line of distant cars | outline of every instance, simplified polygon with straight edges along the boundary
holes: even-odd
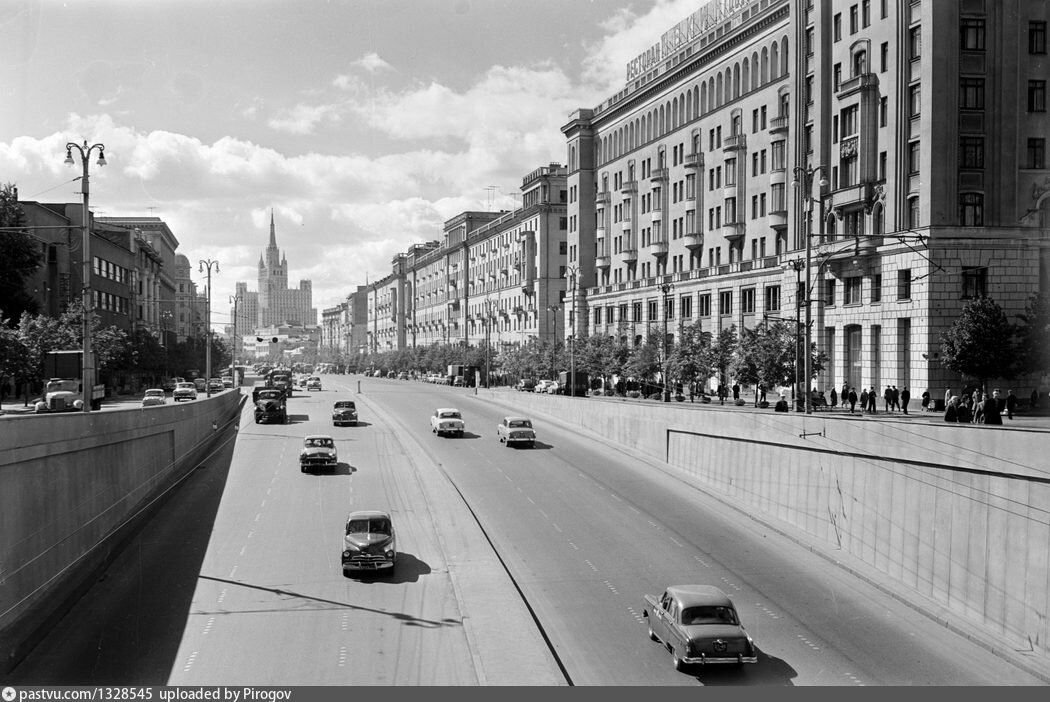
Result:
[[[192,382],[180,377],[176,377],[166,384],[170,388],[173,402],[189,401],[196,400],[200,393],[218,393],[234,387],[234,381],[232,376],[222,376],[209,379],[196,379]],[[145,391],[141,403],[142,408],[167,404],[167,393],[165,388],[150,388]]]

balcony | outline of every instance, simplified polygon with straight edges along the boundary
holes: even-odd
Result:
[[[771,227],[775,228],[786,227],[787,225],[787,210],[773,210],[768,212],[768,222]]]
[[[653,169],[652,174],[651,172],[650,180],[656,182],[666,182],[669,177],[669,169],[665,167],[666,168],[661,168]]]
[[[647,248],[650,255],[659,259],[665,257],[668,252],[668,243],[665,241],[659,241],[657,242],[651,242]]]
[[[595,205],[608,205],[611,201],[611,195],[610,191],[607,190],[596,193],[595,198]]]
[[[606,236],[606,227],[602,226],[596,227],[596,238],[600,239],[604,239]]]
[[[651,222],[658,222],[662,221],[663,210],[659,207],[655,207],[651,212]]]
[[[842,99],[861,91],[877,91],[879,86],[878,75],[871,73],[865,73],[847,79],[842,82],[837,93],[837,98]]]
[[[638,188],[638,182],[634,180],[623,182],[620,192],[624,194],[636,193]]]
[[[685,155],[684,160],[684,166],[687,168],[691,168],[695,169],[704,167],[704,159],[703,154],[698,152],[699,153],[690,153]]]
[[[723,224],[721,231],[724,238],[731,244],[736,244],[742,241],[745,235],[745,226],[743,222],[728,222]]]
[[[628,263],[632,263],[637,261],[637,250],[633,248],[623,249],[622,256],[624,261]]]
[[[723,143],[723,150],[727,152],[746,149],[746,135],[744,133],[727,136]]]
[[[789,117],[786,115],[774,117],[770,121],[769,131],[771,134],[784,133],[788,132],[789,122]]]
[[[607,270],[611,264],[611,260],[610,256],[604,255],[600,255],[596,257],[595,265],[597,269]]]
[[[685,247],[691,251],[703,248],[703,234],[696,232],[689,232],[684,235],[683,242]]]

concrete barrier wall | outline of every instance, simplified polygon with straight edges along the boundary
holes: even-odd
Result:
[[[486,398],[550,416],[567,425],[581,427],[688,473],[696,483],[747,510],[754,511],[850,553],[887,576],[964,618],[1015,643],[1018,648],[1050,657],[1050,437],[1049,431],[883,418],[871,420],[822,413],[811,415],[755,410],[719,411],[713,407],[592,398],[581,400],[535,394],[480,391]]]
[[[0,643],[8,668],[15,663],[40,628],[75,595],[83,581],[111,555],[122,529],[166,488],[192,470],[208,452],[227,423],[238,416],[241,394],[229,391],[195,402],[147,408],[85,413],[9,416],[0,420]]]

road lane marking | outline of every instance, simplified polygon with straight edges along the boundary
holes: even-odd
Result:
[[[589,560],[584,559],[585,564],[587,564],[594,572],[598,572],[598,568],[594,566],[594,564]]]
[[[183,669],[183,672],[188,672],[191,668],[198,654],[198,651],[193,651],[189,657]]]
[[[673,536],[668,536],[669,540],[679,547],[684,547],[684,544],[676,540]]]
[[[215,617],[209,617],[207,621],[203,631],[203,635],[207,635],[210,631],[215,621]]]
[[[545,519],[549,520],[549,516],[541,509],[538,510]]]
[[[228,589],[227,588],[223,588],[217,601],[220,605],[223,602],[227,594]]]
[[[557,524],[552,522],[552,525],[554,529],[560,533],[562,532],[562,530]]]
[[[808,646],[812,649],[816,651],[822,650],[821,647],[811,641],[801,634],[796,634],[797,638]]]
[[[578,551],[580,549],[579,548],[576,544],[571,541],[568,542],[573,549]]]
[[[235,565],[230,572],[228,578],[232,579],[234,577],[237,570],[238,566]]]
[[[338,662],[339,667],[345,667],[347,660],[347,650],[345,646],[341,646],[339,651],[339,655]]]

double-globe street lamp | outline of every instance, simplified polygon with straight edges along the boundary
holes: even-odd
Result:
[[[803,411],[803,404],[798,401],[801,397],[802,389],[800,385],[799,363],[800,359],[800,339],[801,323],[800,319],[801,309],[804,293],[801,283],[801,273],[805,266],[805,259],[799,258],[788,261],[785,267],[793,270],[796,274],[796,285],[795,304],[796,314],[794,368],[794,384],[792,401],[795,405],[795,410],[799,412]]]
[[[660,285],[660,289],[663,295],[663,341],[662,345],[663,353],[663,360],[662,365],[664,392],[663,397],[663,402],[670,402],[669,363],[668,334],[667,326],[670,309],[669,305],[670,295],[674,288],[673,283],[667,282]]]
[[[810,387],[812,373],[811,338],[811,308],[812,298],[811,289],[812,225],[813,179],[818,172],[822,175],[818,183],[822,191],[828,184],[825,165],[807,166],[809,167],[796,166],[792,169],[794,174],[793,185],[796,189],[802,188],[802,202],[804,215],[805,263],[806,279],[805,292],[804,361],[804,378],[805,386],[803,394],[807,414],[812,413],[812,402]]]
[[[83,323],[82,328],[83,346],[81,376],[82,400],[82,411],[90,412],[91,408],[94,384],[94,367],[92,355],[91,329],[93,306],[93,294],[91,286],[91,279],[93,260],[90,252],[91,222],[89,208],[89,159],[93,150],[98,150],[98,165],[104,167],[107,163],[104,156],[104,145],[100,143],[89,145],[85,139],[82,146],[70,141],[66,144],[67,154],[64,163],[68,165],[75,165],[72,153],[74,149],[78,152],[82,165],[81,187],[82,197],[82,231]]]
[[[549,338],[551,341],[551,368],[552,380],[555,373],[557,345],[557,314],[560,308],[558,305],[552,305],[547,307],[548,311],[553,313],[554,323],[553,332],[549,334]]]
[[[569,312],[570,335],[568,340],[570,345],[570,388],[568,393],[570,397],[574,397],[576,389],[575,374],[575,345],[576,299],[576,295],[578,268],[576,265],[570,265],[567,270],[569,276],[571,280],[571,294],[572,306]]]
[[[212,376],[211,371],[211,334],[212,336],[210,315],[212,286],[211,279],[212,267],[214,266],[215,272],[219,273],[219,263],[217,260],[208,259],[199,261],[200,266],[198,271],[207,273],[207,280],[206,327],[206,375],[205,379],[206,393],[206,397],[210,397],[211,393],[210,381]]]

